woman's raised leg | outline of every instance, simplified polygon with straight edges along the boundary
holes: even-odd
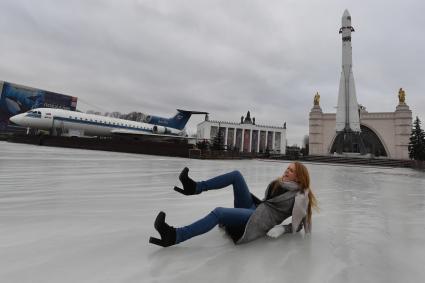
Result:
[[[242,174],[236,170],[231,172],[221,175],[205,181],[197,182],[197,191],[205,191],[219,189],[232,185],[233,189],[234,201],[234,208],[255,208],[255,206],[250,192]]]
[[[239,171],[236,170],[204,181],[196,182],[191,179],[188,175],[189,168],[184,168],[182,172],[179,177],[182,182],[184,188],[183,190],[177,187],[173,188],[177,191],[181,193],[186,195],[193,194],[198,194],[202,192],[210,190],[214,190],[224,188],[231,185],[233,186],[234,200],[234,208],[255,208],[255,205],[252,199],[252,196],[242,175]]]

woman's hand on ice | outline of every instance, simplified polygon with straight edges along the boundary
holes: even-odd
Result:
[[[285,233],[285,227],[282,225],[277,225],[275,226],[267,232],[267,236],[271,237],[272,238],[277,238],[284,233]]]

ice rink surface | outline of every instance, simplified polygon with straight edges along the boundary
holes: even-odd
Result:
[[[313,234],[304,237],[303,232],[293,235],[284,235],[277,239],[263,238],[247,244],[235,246],[220,228],[215,228],[209,233],[169,248],[162,248],[148,244],[149,236],[157,236],[153,226],[154,218],[161,209],[167,213],[167,221],[174,226],[186,225],[205,215],[218,206],[231,207],[233,202],[232,190],[209,191],[197,196],[184,196],[173,191],[173,185],[179,185],[178,175],[183,166],[188,166],[192,177],[197,181],[236,169],[241,171],[253,193],[262,197],[268,183],[283,172],[289,163],[257,160],[219,161],[199,160],[37,146],[0,142],[0,282],[245,282],[423,282],[425,275],[425,173],[408,169],[400,169],[317,164],[306,164],[310,171],[313,189],[316,193],[321,211],[313,216]]]

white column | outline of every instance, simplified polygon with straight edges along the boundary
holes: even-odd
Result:
[[[254,130],[250,129],[250,142],[248,152],[251,152],[252,150],[252,137],[253,131]]]
[[[259,128],[257,131],[257,144],[256,153],[260,152],[259,151],[260,141],[260,134],[261,132]]]
[[[206,131],[205,138],[209,140],[211,139],[211,129],[212,125],[210,122],[206,128]]]

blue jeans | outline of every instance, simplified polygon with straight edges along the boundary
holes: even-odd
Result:
[[[200,193],[204,191],[219,189],[232,185],[233,186],[234,200],[234,208],[229,208],[217,207],[206,216],[203,218],[187,226],[176,229],[176,244],[187,240],[191,238],[208,232],[218,224],[221,224],[227,227],[232,227],[245,226],[248,220],[256,208],[249,190],[243,177],[239,171],[232,171],[232,172],[221,175],[205,181],[197,182],[196,190]]]

